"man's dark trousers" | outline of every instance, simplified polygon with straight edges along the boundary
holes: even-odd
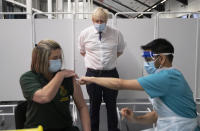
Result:
[[[118,127],[117,129],[118,121],[116,107],[116,100],[117,98],[118,92],[119,91],[110,89],[91,83],[93,84],[86,85],[86,86],[90,101],[90,109],[91,127],[92,131],[99,131],[99,113],[102,100],[102,96],[103,97],[103,101],[105,102],[107,110],[107,119],[108,131],[119,131]],[[96,70],[87,68],[86,76],[103,77],[110,77],[119,78],[118,72],[117,72],[116,68],[112,70]]]

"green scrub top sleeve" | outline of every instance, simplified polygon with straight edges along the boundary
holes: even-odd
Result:
[[[21,76],[20,81],[20,83],[24,97],[28,100],[32,100],[33,96],[35,92],[43,87],[40,82],[39,79],[32,74],[28,73],[25,73],[25,74]]]

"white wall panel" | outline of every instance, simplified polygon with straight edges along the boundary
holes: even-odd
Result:
[[[200,102],[200,18],[198,21],[198,37],[197,35],[198,39],[198,61],[197,68],[198,66],[197,71],[197,94],[196,94],[199,99],[199,104]]]
[[[32,46],[31,41],[32,43],[31,36],[31,21],[29,20],[0,20],[0,72],[0,101],[9,101],[22,100],[24,99],[22,93],[21,88],[19,82],[20,76],[25,72],[29,70],[30,70],[31,57],[32,51]]]
[[[80,34],[80,32],[89,26],[92,25],[92,21],[87,19],[82,19],[84,20],[76,20],[75,25],[76,25],[75,28],[75,44],[76,42],[75,47],[75,71],[81,78],[81,76],[85,76],[86,70],[84,62],[84,57],[80,55],[80,52],[78,48],[78,37]],[[84,86],[80,86],[82,87],[83,95],[84,93],[84,98],[87,99],[89,98],[87,92],[86,87]]]
[[[36,38],[35,39],[37,44],[40,40],[49,39],[54,40],[58,42],[61,46],[63,50],[64,54],[64,68],[71,69],[75,68],[74,67],[73,46],[73,30],[72,32],[73,27],[72,20],[70,19],[59,20],[59,19],[52,20],[48,19],[36,19],[35,22],[35,33]]]
[[[145,44],[149,42],[154,39],[154,29],[155,21],[151,19],[118,19],[117,22],[117,28],[123,33],[125,41],[126,41],[127,45],[123,55],[119,57],[117,67],[119,72],[120,78],[129,79],[136,79],[142,76],[143,74],[143,58],[141,57],[142,53],[142,51],[140,48],[140,46]],[[120,91],[118,98],[119,99],[128,99],[131,101],[133,100],[131,99],[147,98],[147,96],[145,92],[141,91]]]
[[[195,57],[196,51],[196,40],[197,26],[196,19],[178,19],[174,18],[172,19],[160,19],[159,22],[159,37],[165,38],[169,40],[173,45],[175,50],[173,65],[174,67],[179,69],[183,74],[188,82],[192,90],[195,91],[195,63],[196,55]]]

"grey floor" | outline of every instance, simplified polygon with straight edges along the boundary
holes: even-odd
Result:
[[[4,113],[9,113],[13,112],[13,109],[10,107],[1,107],[0,109],[0,130],[16,129],[15,128],[15,122],[14,115],[10,115],[2,116],[1,114]],[[121,131],[139,131],[145,129],[151,128],[153,126],[151,125],[142,125],[138,124],[130,123],[125,120],[122,120],[120,119],[118,124]],[[119,110],[124,107],[128,107],[136,111],[135,115],[140,115],[145,114],[139,111],[146,111],[148,107],[149,108],[152,109],[152,106],[149,104],[137,104],[137,102],[134,104],[118,104],[118,106]],[[100,131],[107,131],[107,116],[106,118],[107,113],[106,109],[105,104],[102,104],[100,112]],[[78,118],[75,124],[81,129],[79,115]],[[15,104],[15,102],[11,102],[5,103],[0,102],[0,105],[11,104]],[[197,106],[197,111],[200,112],[200,105]],[[141,102],[140,100],[139,102]],[[72,109],[72,106],[71,107]]]

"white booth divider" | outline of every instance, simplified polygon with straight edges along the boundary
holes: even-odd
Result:
[[[32,51],[32,45],[31,43],[32,39],[31,24],[31,20],[29,19],[30,20],[24,19],[26,20],[20,19],[22,20],[0,20],[0,72],[0,101],[14,101],[23,99],[23,97],[19,83],[19,79],[22,74],[27,71],[30,70],[31,57]]]
[[[73,69],[74,64],[74,60],[73,53],[74,53],[73,48],[74,48],[72,42],[73,44],[73,35],[72,30],[73,26],[72,21],[71,19],[67,19],[63,20],[57,19],[49,20],[51,19],[36,19],[35,22],[35,31],[36,33],[35,38],[36,42],[35,44],[39,42],[40,40],[49,39],[57,41],[61,46],[63,50],[64,56],[64,68]]]
[[[63,49],[65,59],[64,60],[64,68],[73,69],[76,71],[79,76],[85,75],[85,69],[83,57],[80,55],[78,47],[78,36],[82,30],[92,24],[92,20],[88,19],[79,20],[77,19],[35,19],[33,23],[34,31],[31,29],[32,25],[31,20],[0,20],[0,50],[1,60],[0,69],[0,101],[5,101],[24,100],[19,83],[19,79],[21,74],[29,70],[30,70],[32,48],[34,47],[32,45],[43,39],[52,39],[60,43]],[[196,54],[197,52],[199,57],[199,45],[198,48],[198,52],[196,51],[197,27],[197,19],[174,19],[159,19],[158,28],[158,37],[162,37],[168,39],[175,46],[175,52],[174,67],[178,68],[183,72],[193,91],[195,91],[195,70]],[[140,46],[149,42],[155,38],[156,23],[156,19],[116,19],[117,23],[116,27],[123,33],[127,45],[123,55],[118,58],[118,63],[117,67],[120,77],[126,79],[135,79],[144,75],[142,53]],[[147,98],[147,95],[141,91],[120,91],[119,94],[118,99],[131,101],[134,99],[143,98]],[[89,99],[85,87],[82,87],[85,99]],[[200,89],[197,85],[197,92],[200,92]],[[109,25],[112,25],[113,21],[109,21]],[[200,97],[200,93],[196,93],[198,98]],[[199,76],[197,80],[199,86]],[[198,34],[198,43],[200,38]],[[198,27],[198,31],[200,31],[200,27]],[[34,38],[32,38],[32,30],[33,34]],[[200,72],[198,70],[198,77]],[[36,42],[32,43],[32,41]]]
[[[81,31],[92,24],[92,21],[87,19],[83,19],[85,20],[76,20],[75,23],[76,27],[75,25],[75,69],[76,73],[80,76],[78,77],[85,76],[86,70],[84,62],[84,60],[83,56],[80,55],[80,52],[78,48],[78,36],[79,36]],[[84,98],[87,99],[89,98],[87,93],[86,88],[85,86],[82,86],[82,90],[84,95]]]
[[[142,51],[140,48],[140,46],[145,44],[154,39],[154,34],[155,20],[151,19],[120,19],[118,20],[117,21],[117,27],[122,33],[127,44],[126,49],[125,49],[123,54],[119,58],[117,67],[119,72],[120,78],[129,79],[136,79],[142,76],[143,76],[144,71],[143,70],[143,64]],[[132,99],[143,98],[147,98],[146,92],[142,91],[120,91],[118,98],[124,99],[128,99],[131,101]]]
[[[73,69],[74,69],[74,36],[73,32],[74,28],[74,23],[73,25],[74,20],[72,19],[35,19],[36,14],[37,15],[44,14],[63,14],[74,15],[71,13],[59,12],[56,12],[52,13],[36,13],[33,15],[32,26],[33,36],[33,40],[34,44],[36,44],[41,40],[48,39],[57,41],[61,46],[63,50],[64,56],[64,68]],[[73,16],[72,18],[74,18]]]
[[[165,38],[171,42],[173,44],[175,51],[173,63],[173,67],[178,68],[184,75],[190,86],[194,93],[195,91],[195,78],[196,50],[196,39],[197,27],[197,23],[196,19],[160,19],[159,22],[159,37]]]

